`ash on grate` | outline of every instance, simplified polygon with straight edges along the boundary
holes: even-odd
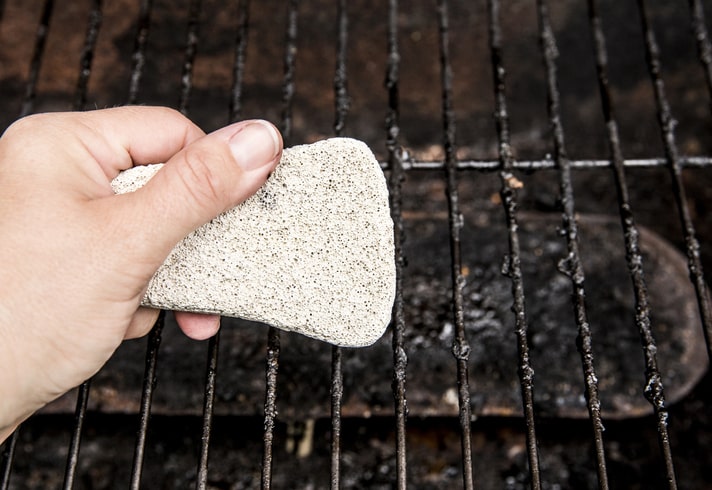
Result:
[[[557,265],[566,253],[565,243],[558,232],[559,214],[521,214],[520,234],[528,316],[531,361],[535,372],[535,405],[542,416],[587,417],[582,369],[576,346],[577,333],[571,303],[571,283]],[[457,416],[455,361],[451,353],[453,329],[450,307],[449,248],[446,217],[435,214],[410,213],[406,216],[408,264],[404,278],[407,353],[409,357],[407,395],[410,416]],[[497,214],[486,210],[473,217],[468,216],[462,233],[462,260],[465,277],[465,325],[471,348],[470,375],[473,413],[477,415],[515,416],[522,413],[509,279],[502,274],[501,266],[507,245],[501,243],[506,234]],[[652,411],[643,394],[645,377],[642,350],[634,318],[632,291],[625,262],[618,218],[584,215],[579,217],[582,256],[586,273],[587,299],[603,413],[606,419],[640,416]],[[641,245],[644,256],[658,356],[668,403],[675,403],[696,384],[708,367],[696,305],[683,256],[651,231],[641,228]],[[216,414],[258,415],[263,412],[266,329],[263,325],[223,320],[216,408]],[[293,334],[282,334],[277,405],[281,420],[329,417],[330,345]],[[202,409],[204,346],[185,339],[170,325],[165,330],[152,412],[170,414],[199,414]],[[371,348],[344,351],[344,416],[392,415],[392,351],[388,334]],[[89,405],[107,412],[137,411],[143,370],[141,341],[126,344],[96,378]],[[75,402],[70,396],[49,407],[48,411],[72,411]]]

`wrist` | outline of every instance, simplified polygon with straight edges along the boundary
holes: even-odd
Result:
[[[22,367],[20,362],[21,356],[24,351],[21,345],[21,340],[15,335],[18,331],[16,322],[11,318],[5,305],[0,305],[0,442],[9,437],[20,424],[42,406],[35,399],[28,384],[27,370]]]

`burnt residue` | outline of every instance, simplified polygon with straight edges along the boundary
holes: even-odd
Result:
[[[89,15],[84,42],[98,45],[84,57],[76,22],[102,2],[64,3],[55,10],[50,0],[21,3],[34,13],[23,17],[19,2],[0,2],[3,34],[13,49],[3,50],[3,127],[14,119],[21,100],[23,112],[119,105],[129,84],[129,102],[135,103],[141,74],[145,103],[192,104],[191,116],[208,131],[222,125],[228,105],[231,120],[241,117],[281,118],[295,144],[341,133],[366,140],[386,163],[395,226],[398,285],[390,335],[366,350],[339,349],[289,333],[275,340],[264,325],[225,320],[220,343],[196,344],[181,338],[169,314],[159,365],[150,339],[143,372],[144,342],[128,341],[80,397],[78,415],[41,415],[28,421],[3,447],[1,489],[17,482],[39,488],[66,486],[108,488],[129,479],[153,486],[239,488],[298,486],[358,488],[451,488],[463,481],[460,407],[472,404],[473,473],[482,488],[531,488],[531,432],[522,419],[522,387],[532,387],[543,486],[606,488],[606,474],[614,488],[646,488],[707,486],[710,449],[709,375],[693,390],[708,365],[694,291],[686,276],[691,272],[704,319],[709,315],[701,265],[710,259],[709,113],[703,109],[712,91],[709,43],[701,1],[689,0],[690,11],[650,2],[651,17],[664,21],[665,33],[656,40],[641,1],[642,32],[633,3],[602,0],[610,93],[601,109],[585,4],[551,2],[551,27],[534,21],[546,2],[496,2],[484,3],[442,1],[439,18],[432,2],[356,2],[339,1],[336,24],[332,3],[300,3],[300,40],[296,40],[296,3],[272,2],[236,2],[103,2],[105,21],[100,34]],[[299,456],[286,449],[290,427],[306,421],[315,425],[313,450]],[[185,31],[201,15],[212,24],[200,35],[200,52],[185,78]],[[489,72],[487,22],[500,18],[501,56]],[[461,219],[444,203],[442,171],[454,174]],[[526,299],[526,330],[519,329],[509,306],[519,298],[511,277],[522,285]],[[70,414],[75,410],[75,393],[46,410]],[[622,161],[627,180],[621,206],[616,200],[616,182]],[[459,362],[467,357],[468,390],[456,381]],[[522,342],[527,344],[530,369],[517,370]],[[509,243],[516,208],[539,211],[515,214],[518,250]],[[459,235],[459,259],[449,252],[453,228]],[[133,445],[146,470],[130,470]],[[336,48],[335,76],[323,67]],[[208,380],[203,376],[203,345],[208,349]],[[648,179],[666,165],[672,172],[669,177]],[[161,380],[153,391],[145,387],[155,371]],[[689,261],[656,234],[651,228],[688,254]],[[647,290],[637,308],[644,313],[636,318],[635,293]],[[496,101],[499,130],[492,121],[492,92]],[[443,92],[431,89],[443,74]],[[679,471],[672,473],[669,444]],[[59,56],[54,47],[73,44]],[[467,342],[456,341],[461,325]],[[547,133],[547,108],[554,138]],[[507,86],[498,82],[507,68]],[[207,472],[208,445],[213,464]],[[443,39],[450,51],[441,57]]]
[[[638,4],[643,28],[646,59],[657,106],[657,114],[668,167],[670,174],[680,220],[682,225],[691,279],[695,287],[709,355],[712,356],[712,305],[703,270],[700,254],[700,245],[697,239],[697,233],[688,206],[687,190],[683,184],[681,158],[675,134],[675,127],[677,123],[674,119],[662,77],[660,51],[647,6],[643,0],[639,0]],[[709,57],[705,60],[705,48],[709,49],[709,41],[705,44],[704,30],[700,29],[698,25],[693,25],[696,33],[702,62],[707,65]],[[698,18],[701,14],[701,6],[691,5],[694,16]],[[709,69],[705,69],[706,74],[709,78]]]
[[[162,339],[162,334],[165,323],[165,317],[166,313],[163,310],[159,315],[157,321],[148,336],[145,361],[143,385],[139,413],[139,424],[134,451],[134,457],[132,463],[132,467],[130,488],[133,490],[140,488],[145,453],[145,449],[154,391],[156,386],[157,378],[156,374],[158,359],[158,354]]]
[[[285,49],[283,59],[283,67],[284,71],[282,87],[282,114],[280,127],[285,145],[290,146],[292,139],[292,134],[293,120],[292,116],[293,108],[293,101],[295,90],[295,77],[297,53],[297,41],[299,10],[299,0],[289,0],[288,7],[287,21],[285,33]]]
[[[335,71],[333,84],[335,104],[334,133],[340,137],[344,134],[349,107],[349,98],[347,86],[347,73],[348,13],[346,0],[339,0],[337,9],[336,58]],[[337,346],[332,346],[331,379],[331,438],[330,489],[336,490],[342,487],[341,443],[342,423],[343,387],[343,349]]]
[[[26,83],[24,96],[20,113],[20,117],[26,116],[33,112],[36,94],[36,90],[39,74],[43,59],[47,37],[53,12],[54,4],[54,0],[45,0],[43,6],[40,21],[36,33],[33,53],[29,72]]]
[[[202,0],[191,0],[189,6],[187,35],[183,63],[181,80],[180,97],[178,107],[180,112],[187,115],[193,88],[193,78],[195,58],[197,54],[200,30],[200,22],[202,7]]]
[[[658,365],[656,340],[652,330],[650,305],[647,282],[645,278],[639,240],[640,231],[635,223],[630,199],[620,140],[608,72],[608,52],[598,0],[588,0],[589,17],[596,63],[596,69],[603,114],[606,123],[607,135],[614,180],[618,198],[620,219],[625,239],[626,258],[635,297],[635,318],[639,333],[645,360],[645,369],[646,383],[645,394],[657,417],[660,449],[664,457],[667,480],[671,489],[677,488],[668,432],[668,421],[663,384]]]
[[[263,456],[262,461],[262,489],[271,489],[275,422],[278,414],[276,405],[277,397],[277,385],[281,345],[280,336],[280,331],[274,328],[269,328],[266,362],[264,412]]]
[[[92,67],[92,61],[94,57],[95,48],[103,17],[102,10],[102,0],[93,0],[86,31],[84,44],[80,61],[80,67],[73,105],[73,110],[83,110],[87,99],[87,90]]]
[[[133,49],[131,57],[131,65],[129,87],[127,100],[127,104],[136,104],[138,100],[138,92],[146,61],[146,48],[149,37],[153,0],[141,0],[140,5],[140,12],[138,17]]]
[[[238,121],[241,117],[242,111],[244,83],[245,66],[249,26],[249,0],[240,0],[238,7],[237,29],[234,58],[232,71],[233,73],[233,81],[229,106],[229,123]]]
[[[514,314],[516,341],[518,356],[518,370],[523,411],[527,428],[527,438],[526,442],[532,490],[537,490],[541,488],[539,461],[535,422],[534,391],[534,370],[530,362],[529,329],[525,303],[524,282],[522,271],[519,227],[517,215],[517,191],[523,184],[512,175],[514,156],[511,144],[505,87],[505,70],[502,57],[502,36],[500,22],[500,8],[498,0],[488,0],[488,10],[490,53],[492,67],[495,105],[495,122],[499,145],[499,174],[501,186],[500,195],[506,222],[509,248],[502,271],[511,280],[512,310]]]
[[[587,311],[585,287],[585,275],[579,247],[579,236],[570,163],[566,148],[563,124],[561,116],[559,87],[556,60],[558,52],[555,36],[550,22],[548,2],[544,0],[537,1],[541,49],[546,73],[548,110],[554,149],[554,158],[559,174],[559,198],[562,215],[561,233],[565,238],[567,249],[565,257],[559,263],[559,270],[569,277],[572,289],[571,298],[574,310],[574,317],[578,331],[577,344],[581,359],[585,389],[585,396],[590,419],[595,450],[599,487],[603,490],[608,488],[608,478],[603,434],[604,428],[602,418],[597,375],[594,360],[592,335]]]
[[[397,450],[396,471],[396,485],[399,490],[407,489],[407,458],[406,425],[409,409],[406,394],[406,371],[408,360],[405,343],[406,325],[404,310],[403,282],[406,260],[403,246],[405,239],[404,224],[402,212],[402,187],[405,177],[403,166],[403,155],[399,137],[400,133],[400,104],[399,96],[400,62],[398,30],[399,6],[398,0],[389,0],[387,18],[387,65],[385,79],[385,86],[388,96],[385,122],[386,126],[386,145],[388,154],[389,186],[389,195],[391,214],[394,224],[394,255],[396,275],[396,291],[392,313],[391,330],[392,334],[391,339],[392,367],[391,388],[394,412],[396,421],[396,438],[395,442]]]
[[[472,410],[468,368],[469,364],[470,348],[465,330],[463,290],[465,282],[462,271],[460,237],[460,231],[463,225],[463,218],[459,206],[458,179],[455,136],[455,118],[452,99],[452,72],[450,56],[449,22],[448,3],[444,0],[439,0],[438,5],[442,98],[443,144],[445,150],[446,180],[446,194],[448,209],[449,247],[451,286],[452,321],[454,325],[454,334],[452,342],[452,352],[455,358],[457,369],[457,392],[461,438],[463,487],[468,490],[474,488],[474,479],[472,463],[472,451],[471,430]]]

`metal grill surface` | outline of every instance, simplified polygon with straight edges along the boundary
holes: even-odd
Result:
[[[233,378],[223,364],[236,352],[223,333],[192,347],[195,357],[206,355],[198,401],[187,410],[159,391],[169,374],[159,375],[171,318],[164,313],[142,346],[143,382],[130,388],[140,396],[124,403],[112,402],[115,378],[98,375],[71,394],[74,416],[67,418],[68,397],[24,424],[3,446],[0,488],[38,488],[60,482],[64,488],[182,487],[211,488],[294,487],[463,488],[701,488],[712,483],[704,469],[712,460],[712,423],[706,374],[693,381],[703,388],[671,398],[661,357],[669,345],[655,325],[655,274],[643,246],[648,227],[657,230],[684,255],[690,300],[696,305],[694,326],[703,358],[665,360],[665,367],[684,371],[692,361],[706,369],[712,331],[712,312],[704,271],[712,255],[709,224],[711,147],[712,53],[702,1],[650,2],[550,2],[546,0],[466,2],[366,1],[190,2],[0,1],[1,127],[32,112],[149,103],[171,105],[209,129],[247,117],[266,117],[278,124],[288,145],[335,135],[364,139],[378,155],[387,178],[395,230],[396,296],[385,350],[329,348],[328,356],[305,354],[297,362],[308,373],[328,371],[327,395],[300,411],[297,393],[317,392],[310,382],[283,372],[293,336],[262,325],[249,326],[260,335],[249,355],[261,357],[262,373],[250,381],[263,396],[257,416],[220,407]],[[634,315],[620,320],[639,340],[638,389],[633,395],[649,406],[645,414],[607,416],[611,393],[602,385],[596,342],[602,333],[586,266],[586,236],[579,227],[582,214],[607,214],[620,224],[612,235],[625,261],[618,266],[629,287]],[[569,316],[558,328],[574,332],[569,350],[578,356],[576,378],[583,420],[546,408],[539,396],[548,379],[536,375],[553,347],[539,345],[530,314],[551,299],[528,287],[530,242],[526,231],[541,210],[555,217],[559,244],[558,268]],[[510,314],[503,337],[517,352],[510,368],[520,406],[494,409],[483,398],[484,375],[472,367],[481,355],[479,331],[473,330],[469,228],[492,227],[480,212],[497,217],[501,272],[508,283]],[[432,320],[439,344],[417,330],[410,310],[427,288],[412,288],[411,261],[426,260],[433,249],[408,248],[420,239],[413,218],[446,222],[447,255],[436,272],[447,287],[448,312]],[[135,435],[129,469],[99,484],[81,458],[102,441],[101,428],[114,424]],[[32,481],[33,469],[47,464],[32,440],[48,427],[70,424],[71,430],[59,431],[66,467],[42,470],[62,476]],[[449,350],[450,382],[423,407],[428,355],[420,347],[427,340],[429,349]],[[179,478],[167,470],[176,443],[159,440],[174,427],[192,431],[194,465]],[[626,441],[639,436],[658,444],[630,481],[620,468]],[[390,386],[389,400],[355,393],[376,377]],[[579,459],[554,450],[576,433],[584,456]],[[232,459],[253,461],[229,479],[219,467]],[[246,441],[216,455],[215,438]],[[309,465],[314,453],[326,460],[308,471],[290,468]],[[231,394],[238,404],[254,404],[249,395]],[[363,378],[348,367],[360,363],[371,377]],[[426,258],[408,256],[408,251],[425,250]],[[358,459],[362,453],[380,453],[381,457]],[[454,451],[457,462],[443,460]],[[515,442],[501,442],[507,432]]]

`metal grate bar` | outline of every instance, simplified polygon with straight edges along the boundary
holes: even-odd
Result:
[[[562,207],[562,230],[566,238],[568,256],[559,263],[559,269],[570,278],[572,285],[572,301],[574,309],[574,315],[578,331],[578,347],[581,357],[585,385],[586,389],[585,393],[589,415],[592,425],[599,488],[603,490],[609,489],[603,437],[604,426],[602,421],[597,376],[595,371],[591,332],[586,308],[584,283],[585,276],[579,249],[578,227],[575,215],[575,204],[570,165],[567,154],[563,127],[560,110],[560,100],[557,73],[556,58],[558,54],[554,33],[550,23],[547,0],[537,0],[540,36],[540,40],[547,80],[548,109],[553,136],[555,160],[560,173],[560,199]]]
[[[132,63],[128,97],[127,104],[131,105],[136,103],[138,98],[138,91],[145,64],[145,54],[150,28],[150,23],[153,0],[141,0],[139,14],[137,22],[137,30],[134,42],[134,47],[132,55]]]
[[[286,30],[284,61],[284,77],[282,91],[282,101],[283,105],[281,130],[286,146],[290,146],[292,133],[292,105],[295,90],[294,77],[296,64],[297,46],[296,42],[298,29],[298,8],[299,0],[290,0],[288,8],[288,16]]]
[[[639,0],[638,4],[641,16],[645,41],[646,59],[656,99],[658,119],[674,192],[686,245],[686,249],[691,279],[695,287],[703,328],[707,345],[708,354],[712,359],[712,307],[705,279],[700,256],[700,245],[696,237],[696,231],[690,215],[686,190],[682,182],[680,159],[674,132],[676,123],[672,115],[661,75],[661,66],[658,46],[647,9],[646,4],[643,0]]]
[[[20,116],[21,117],[28,115],[33,111],[36,93],[37,82],[41,65],[54,4],[54,0],[45,0],[42,11],[38,28],[36,34],[34,49],[24,96]]]
[[[271,489],[273,455],[274,426],[277,413],[276,403],[277,389],[277,379],[279,363],[280,345],[280,331],[270,326],[268,334],[265,406],[264,427],[264,442],[262,476],[262,489]],[[283,92],[283,102],[281,129],[283,138],[286,146],[291,138],[292,108],[294,89],[294,75],[296,66],[298,22],[298,0],[290,0],[288,6],[285,39]]]
[[[512,172],[513,157],[510,140],[505,92],[505,70],[503,66],[501,52],[501,30],[499,22],[499,2],[495,0],[488,0],[490,45],[495,95],[495,118],[499,143],[500,177],[502,187],[500,193],[507,223],[510,255],[504,259],[503,273],[511,279],[513,300],[512,310],[515,316],[515,329],[519,359],[519,372],[524,414],[526,425],[526,437],[532,490],[541,488],[539,461],[534,416],[533,381],[534,372],[530,364],[523,279],[521,267],[521,258],[517,218],[517,186],[520,185]]]
[[[201,446],[196,487],[197,489],[202,490],[207,489],[210,434],[211,436],[215,396],[218,358],[220,333],[219,331],[209,340],[208,351],[208,357],[206,373],[206,386],[204,395],[203,418],[202,423]]]
[[[407,412],[406,383],[406,370],[408,359],[404,346],[405,321],[404,316],[403,283],[403,271],[405,264],[403,253],[404,227],[402,213],[402,184],[404,179],[403,156],[399,141],[399,76],[400,60],[398,40],[398,0],[389,0],[387,20],[387,64],[385,84],[388,95],[388,107],[386,115],[388,162],[390,171],[389,184],[390,191],[389,195],[391,214],[394,224],[394,242],[396,273],[396,291],[392,313],[392,321],[393,379],[392,384],[396,422],[396,489],[403,490],[407,488],[406,426]]]
[[[697,43],[698,55],[704,71],[708,92],[712,97],[712,44],[710,41],[708,32],[705,21],[705,16],[701,0],[689,0],[691,15],[692,30]],[[712,112],[712,99],[710,102],[710,109]]]
[[[145,448],[147,437],[154,391],[156,386],[157,378],[157,363],[159,350],[161,344],[166,312],[161,310],[156,322],[148,336],[145,360],[144,376],[139,413],[139,426],[135,445],[129,486],[132,490],[136,490],[140,488],[143,465],[145,457]],[[148,38],[153,0],[141,0],[133,51],[127,104],[137,104],[139,89],[145,63],[145,54]]]
[[[334,346],[332,348],[332,360],[331,367],[332,371],[331,384],[331,423],[332,427],[331,442],[331,467],[330,479],[331,489],[335,490],[340,488],[341,474],[340,475],[341,463],[341,412],[343,393],[343,376],[342,363],[343,353],[341,348]]]
[[[530,171],[541,170],[554,170],[558,168],[556,160],[552,158],[548,158],[541,160],[519,160],[511,162],[512,170]],[[455,167],[459,170],[496,171],[500,166],[499,160],[458,160]],[[446,166],[445,161],[424,161],[405,158],[402,163],[404,170],[443,170]],[[598,169],[612,168],[611,160],[587,159],[589,160],[569,160],[568,165],[571,170]],[[648,158],[646,159],[629,159],[622,162],[623,166],[627,168],[653,168],[667,166],[667,161],[663,158]],[[712,157],[680,157],[679,162],[681,168],[704,168],[712,166]],[[381,166],[384,170],[389,168],[388,162],[380,162]]]
[[[102,20],[102,0],[93,0],[92,9],[90,13],[80,64],[80,72],[77,84],[73,106],[73,110],[83,110],[86,103],[88,85],[94,53],[95,46]]]
[[[265,412],[264,419],[264,448],[262,470],[262,489],[267,490],[271,488],[272,472],[272,453],[273,445],[275,420],[277,415],[276,402],[277,379],[279,363],[280,343],[280,332],[275,328],[270,326],[268,334],[268,341],[266,361],[267,365],[266,378]]]
[[[333,86],[335,95],[335,108],[334,131],[337,136],[343,136],[347,114],[349,109],[349,97],[347,89],[347,78],[346,57],[348,41],[348,16],[346,0],[339,0],[337,7],[337,25],[336,62]],[[343,354],[342,349],[333,345],[332,350],[331,405],[331,423],[332,427],[331,442],[330,489],[335,490],[341,489],[341,413],[343,393],[343,373],[342,364]]]
[[[193,83],[193,76],[194,62],[197,51],[199,36],[200,18],[202,6],[202,0],[191,0],[189,8],[187,39],[181,82],[181,90],[179,104],[180,113],[187,114]]]
[[[338,30],[337,34],[336,63],[334,79],[335,105],[335,112],[334,131],[337,136],[342,136],[345,128],[346,120],[350,105],[350,100],[347,88],[347,69],[346,65],[348,38],[348,13],[346,0],[338,0],[337,17]]]
[[[20,117],[24,117],[33,111],[36,92],[36,88],[50,22],[53,11],[53,0],[46,0],[43,7],[40,24],[37,30],[33,55]],[[86,98],[86,93],[95,43],[101,23],[101,0],[95,0],[90,16],[80,63],[80,72],[78,80],[73,109],[78,110],[82,109]],[[81,439],[83,424],[86,414],[91,380],[87,380],[79,388],[75,412],[75,422],[68,452],[63,488],[68,489],[72,488],[75,476]],[[16,441],[16,430],[9,443],[9,448],[6,452],[7,458],[3,460],[4,467],[3,472],[4,484],[8,485]]]
[[[201,444],[196,481],[196,488],[201,490],[207,488],[209,460],[209,445],[213,418],[220,336],[219,331],[209,341],[208,348],[201,432]],[[189,7],[187,38],[181,84],[181,95],[179,105],[179,111],[187,116],[192,90],[192,80],[195,60],[199,38],[200,19],[202,7],[202,0],[191,0]]]
[[[474,480],[472,460],[471,418],[472,419],[468,370],[470,347],[465,333],[463,296],[464,278],[462,272],[460,234],[463,219],[459,207],[458,180],[456,165],[455,120],[452,99],[452,72],[450,62],[448,4],[446,0],[438,0],[439,39],[442,93],[442,104],[444,140],[443,142],[446,156],[446,191],[448,200],[451,266],[453,322],[456,330],[452,346],[452,352],[456,360],[461,445],[463,472],[463,484],[465,489],[474,489]]]
[[[156,373],[158,353],[162,338],[162,333],[165,322],[165,311],[161,310],[158,319],[148,337],[141,402],[140,401],[139,422],[139,427],[136,440],[130,485],[131,490],[138,490],[140,486],[141,477],[145,453],[145,447],[154,389],[157,381]]]
[[[91,379],[84,382],[79,388],[77,399],[75,414],[75,423],[69,448],[64,478],[63,489],[68,490],[72,489],[75,481],[77,467],[83,427],[86,416],[88,402],[91,383]]]
[[[101,0],[95,0],[89,18],[80,65],[80,72],[72,110],[82,110],[86,100],[86,95],[96,41],[101,23]],[[84,422],[86,417],[89,395],[91,384],[91,378],[79,386],[75,414],[75,422],[67,459],[63,488],[69,490],[73,488],[75,480]]]
[[[613,171],[619,202],[621,221],[625,238],[626,258],[634,290],[635,304],[635,322],[640,334],[645,361],[645,383],[644,394],[652,405],[656,416],[660,447],[664,460],[666,475],[669,488],[673,489],[677,488],[667,427],[667,410],[665,406],[663,384],[657,364],[656,347],[651,328],[650,309],[647,290],[642,267],[643,261],[639,246],[639,233],[634,222],[632,210],[629,200],[623,159],[607,74],[608,68],[606,42],[601,23],[598,1],[589,0],[589,17],[593,40],[599,89],[613,166]]]
[[[241,0],[238,4],[238,10],[236,44],[233,67],[233,82],[229,107],[229,123],[239,121],[242,109],[242,95],[245,63],[248,35],[249,9],[249,0]]]
[[[9,486],[13,461],[18,438],[19,438],[19,426],[8,438],[3,445],[2,458],[0,461],[0,490],[7,490]]]

